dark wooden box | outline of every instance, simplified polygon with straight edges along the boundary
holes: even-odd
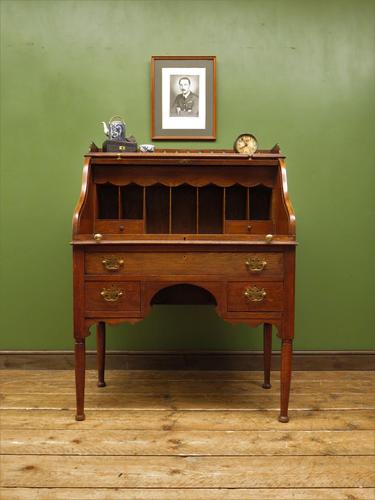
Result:
[[[118,152],[122,153],[127,152],[136,152],[137,150],[137,143],[129,141],[124,141],[106,140],[103,144],[103,152]]]

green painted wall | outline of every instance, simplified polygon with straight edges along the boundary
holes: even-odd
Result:
[[[80,191],[82,157],[92,140],[100,144],[104,138],[99,122],[117,113],[123,116],[140,143],[150,141],[150,97],[149,64],[151,55],[217,55],[218,72],[218,130],[216,144],[190,143],[192,147],[230,147],[239,132],[252,131],[265,149],[278,141],[288,157],[288,186],[296,211],[299,244],[297,274],[296,349],[374,349],[372,314],[374,307],[374,192],[375,188],[374,105],[374,2],[345,0],[305,1],[296,0],[222,1],[100,1],[80,0],[33,1],[1,1],[1,257],[1,349],[71,349],[72,298],[71,293],[71,216]],[[242,325],[234,326],[223,323],[209,307],[158,307],[139,325],[114,327],[108,347],[123,349],[243,349],[260,348],[260,335]]]

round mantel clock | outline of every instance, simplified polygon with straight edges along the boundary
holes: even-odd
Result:
[[[234,146],[234,150],[238,153],[253,155],[257,150],[258,149],[258,145],[257,140],[254,135],[248,133],[244,133],[244,134],[239,135],[235,141]]]

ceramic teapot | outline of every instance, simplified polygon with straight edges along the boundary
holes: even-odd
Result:
[[[105,133],[109,140],[125,141],[126,133],[126,125],[122,119],[118,116],[113,116],[110,120],[108,124],[106,122],[102,122]]]

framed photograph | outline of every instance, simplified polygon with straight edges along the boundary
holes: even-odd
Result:
[[[216,140],[216,56],[152,56],[151,61],[151,130],[152,140]]]

